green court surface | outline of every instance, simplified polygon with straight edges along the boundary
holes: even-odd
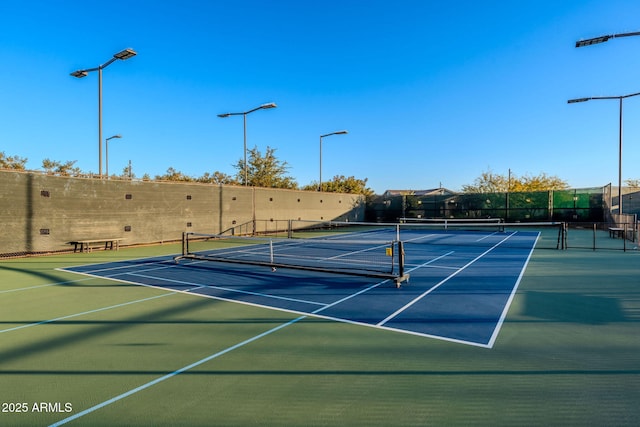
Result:
[[[55,268],[178,253],[178,245],[158,246],[0,261],[0,426],[72,425],[303,426],[548,425],[637,425],[640,410],[640,251],[535,250],[494,346],[490,349],[311,317],[64,272]]]

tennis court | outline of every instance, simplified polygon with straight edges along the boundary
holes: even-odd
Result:
[[[360,233],[350,223],[348,231],[324,238],[292,239],[216,238],[213,242],[193,239],[189,246],[200,245],[197,255],[176,263],[172,258],[143,259],[131,262],[69,267],[67,271],[231,301],[379,328],[488,347],[492,346],[540,232],[529,231],[476,230],[451,232],[418,229],[402,230],[403,249],[395,248],[392,239],[401,234],[395,227],[368,227]],[[404,260],[395,267],[392,253],[405,252]]]
[[[636,405],[640,395],[640,301],[638,253],[547,250],[558,240],[555,232],[502,230],[488,232],[400,230],[407,280],[395,287],[396,271],[381,270],[391,256],[381,241],[393,241],[398,230],[346,230],[331,235],[327,240],[340,240],[340,254],[314,248],[314,262],[354,252],[356,262],[368,265],[363,276],[324,272],[188,258],[173,260],[186,251],[176,245],[0,261],[2,325],[0,329],[0,376],[3,382],[1,424],[12,425],[426,425],[506,425],[539,423],[571,425],[598,424],[634,425],[640,413]],[[265,245],[234,243],[234,249],[203,239],[200,253],[215,259],[223,250],[235,259],[262,252]],[[267,256],[309,259],[303,239],[269,239]],[[351,243],[370,240],[370,251]],[[390,273],[390,278],[370,277]]]

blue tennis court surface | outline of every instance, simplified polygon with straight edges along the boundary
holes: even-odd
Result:
[[[269,267],[197,260],[186,260],[176,263],[172,257],[161,257],[70,267],[66,271],[166,289],[317,317],[489,348],[493,346],[539,235],[529,231],[495,232],[407,232],[403,234],[406,270],[411,279],[398,288],[392,280],[282,268],[272,271]],[[292,257],[303,252],[295,239],[286,239],[284,245],[276,250]],[[237,248],[241,257],[247,253],[247,246]],[[354,247],[353,252],[361,253],[363,249]],[[372,238],[369,232],[363,239]],[[372,251],[381,249],[374,245]]]

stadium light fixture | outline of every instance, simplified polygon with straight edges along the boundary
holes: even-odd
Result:
[[[137,55],[137,54],[133,49],[127,48],[122,51],[117,53],[113,55],[114,58],[120,60],[126,60]]]
[[[592,97],[571,99],[566,102],[571,103],[576,103],[585,102],[591,100],[610,100],[614,99],[619,101],[619,133],[618,174],[618,212],[621,216],[623,212],[622,187],[622,164],[623,156],[622,158],[623,136],[623,99],[640,95],[640,91],[639,93],[635,93],[619,96]]]
[[[98,71],[98,117],[99,161],[99,177],[103,178],[102,169],[102,70],[117,60],[126,60],[138,55],[132,48],[127,48],[113,55],[113,57],[103,64],[93,68],[74,71],[70,75],[77,78],[84,78],[91,72]]]
[[[260,106],[244,112],[226,113],[216,115],[220,118],[226,118],[231,116],[242,115],[243,117],[243,124],[244,146],[243,150],[244,162],[244,185],[248,187],[248,176],[247,153],[247,149],[246,126],[246,116],[251,113],[258,110],[265,109],[270,109],[278,107],[275,103],[265,103]]]
[[[72,73],[71,72],[71,76],[78,78],[82,78],[88,76],[88,72],[83,70],[78,70],[80,71],[76,71]]]
[[[597,37],[583,40],[580,40],[575,43],[575,48],[587,46],[603,43],[613,38],[626,37],[631,36],[635,36],[640,35],[640,32],[632,32],[630,33],[623,33],[619,34],[607,35]]]
[[[114,139],[119,139],[123,137],[119,134],[117,134],[110,137],[106,138],[105,143],[105,147],[106,153],[105,151],[106,159],[106,174],[108,180],[109,178],[109,163],[108,148],[108,144],[109,140]]]
[[[575,99],[571,99],[566,102],[570,103],[576,103],[585,102],[591,99],[592,98],[579,98]]]
[[[322,191],[322,139],[329,136],[346,134],[349,132],[346,130],[340,130],[342,131],[338,131],[326,134],[320,136],[320,157],[319,155],[320,160],[319,171],[319,182],[318,191]]]

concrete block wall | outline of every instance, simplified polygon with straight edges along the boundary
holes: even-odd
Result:
[[[101,238],[122,238],[123,246],[179,240],[183,231],[217,233],[255,220],[260,221],[285,222],[290,219],[330,220],[335,219],[355,221],[364,219],[364,199],[356,195],[213,185],[208,184],[106,180],[49,176],[44,174],[7,171],[0,171],[0,254],[48,252],[69,249],[68,241]]]

